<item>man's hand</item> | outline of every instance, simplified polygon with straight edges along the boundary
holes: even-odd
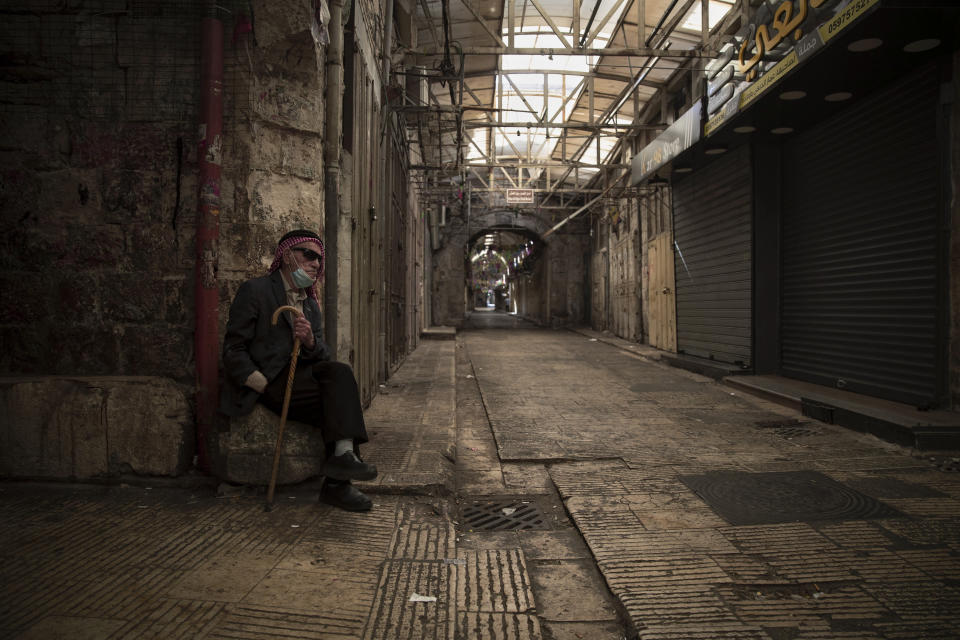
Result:
[[[307,349],[312,350],[315,345],[315,339],[310,322],[303,317],[300,316],[295,319],[294,328],[294,334]]]

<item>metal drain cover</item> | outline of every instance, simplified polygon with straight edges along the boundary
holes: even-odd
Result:
[[[903,517],[899,511],[817,472],[809,471],[751,473],[734,471],[717,471],[699,475],[685,475],[678,478],[701,498],[720,516],[732,525],[747,525],[832,520],[854,520],[876,518]]]
[[[461,530],[488,531],[511,530],[545,529],[549,528],[538,506],[534,501],[521,498],[512,498],[508,499],[475,500],[462,505],[460,511],[461,516],[460,523]]]

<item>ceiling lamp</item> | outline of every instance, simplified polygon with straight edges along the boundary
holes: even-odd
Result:
[[[756,131],[756,127],[749,125],[744,125],[742,126],[738,126],[733,129],[734,132],[743,134],[750,133]]]
[[[806,97],[807,93],[801,90],[785,91],[779,95],[780,99],[788,101],[797,100],[801,99]]]
[[[720,155],[726,152],[727,148],[723,146],[714,146],[706,149],[704,152],[707,155]]]
[[[680,166],[674,167],[674,172],[677,173],[688,173],[693,171],[692,167],[684,165],[685,166]]]
[[[911,53],[916,53],[930,50],[939,46],[941,41],[938,39],[922,39],[910,43],[903,47],[903,51]]]
[[[839,102],[847,100],[851,98],[853,94],[849,92],[836,92],[826,95],[824,98],[825,101],[830,102]]]
[[[777,135],[783,135],[791,133],[795,130],[790,127],[782,126],[784,127],[778,127],[771,129],[771,133]]]
[[[851,42],[847,47],[850,52],[866,52],[880,47],[884,42],[880,39],[876,38],[867,38]]]

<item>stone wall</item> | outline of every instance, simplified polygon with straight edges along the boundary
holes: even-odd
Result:
[[[147,3],[101,0],[72,0],[68,3],[6,3],[0,11],[0,198],[3,232],[0,236],[0,388],[0,401],[12,419],[3,423],[0,475],[87,478],[128,473],[175,476],[190,467],[194,446],[193,286],[200,31],[205,3],[170,0]],[[224,120],[219,257],[221,336],[231,298],[241,280],[266,272],[278,236],[293,226],[323,230],[324,49],[313,37],[310,4],[296,0],[258,0],[251,3],[225,0],[219,15],[224,27]]]
[[[466,282],[465,256],[467,249],[467,229],[463,219],[452,215],[447,218],[445,227],[440,227],[441,242],[439,249],[432,252],[431,270],[431,315],[428,325],[460,327],[463,325],[466,308],[464,297]]]
[[[540,320],[556,327],[579,326],[586,323],[588,314],[585,308],[584,283],[586,268],[584,260],[589,244],[589,237],[581,233],[568,233],[558,232],[548,237],[547,257],[549,266],[549,316]]]
[[[219,276],[221,283],[221,337],[230,302],[238,286],[247,279],[267,273],[279,236],[293,228],[309,228],[323,235],[324,207],[324,177],[323,162],[324,132],[325,50],[310,33],[313,17],[308,4],[294,0],[270,1],[253,2],[256,34],[245,34],[226,46],[225,61],[229,93],[224,107],[225,135],[221,215]]]
[[[949,385],[951,408],[960,411],[960,51],[953,55],[953,93],[950,132],[951,147],[950,160],[951,164],[949,201],[951,221],[949,268],[950,328]]]

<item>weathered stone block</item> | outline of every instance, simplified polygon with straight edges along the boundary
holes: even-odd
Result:
[[[273,224],[260,224],[238,223],[221,225],[221,252],[220,271],[225,277],[245,279],[265,274],[272,262],[277,243],[282,235],[293,228],[300,228],[310,223],[299,224],[295,226],[279,227]],[[316,229],[320,233],[319,227],[308,227]]]
[[[109,386],[106,407],[106,420],[109,443],[108,453],[111,472],[131,471],[137,475],[173,476],[187,469],[192,458],[195,440],[192,413],[185,388],[171,380],[152,378],[141,380],[131,380]]]
[[[281,176],[260,171],[253,171],[248,178],[247,188],[251,201],[251,217],[255,222],[275,225],[279,228],[291,229],[301,227],[318,228],[322,225],[323,215],[323,194],[316,183],[289,176]]]
[[[186,325],[190,319],[182,296],[187,286],[186,277],[174,281],[142,273],[125,273],[111,275],[109,285],[103,290],[102,305],[103,316],[108,322],[125,323]]]
[[[31,366],[23,371],[69,375],[109,375],[119,372],[119,357],[118,336],[109,328],[102,327],[90,328],[54,324],[47,328],[45,341],[32,346],[32,359]]]
[[[131,269],[148,273],[152,276],[167,275],[191,277],[195,264],[195,228],[191,226],[188,233],[179,227],[175,232],[170,224],[161,224],[153,223],[131,226],[126,229],[129,265]]]
[[[39,209],[40,187],[40,181],[35,172],[25,170],[21,168],[6,168],[0,171],[0,210],[2,210],[6,226],[14,222],[22,223],[27,221],[31,216],[36,216]]]
[[[183,387],[163,378],[113,378],[50,377],[46,378],[0,378],[0,409],[6,418],[0,425],[0,476],[15,477],[88,479],[130,472],[147,475],[177,475],[185,471],[192,452],[192,420],[189,402]]]
[[[98,167],[108,171],[112,169],[151,171],[175,170],[176,156],[176,142],[178,137],[183,138],[185,162],[183,169],[185,173],[191,173],[187,161],[191,148],[195,146],[195,137],[179,123],[126,122],[118,126],[114,123],[97,121],[85,121],[74,126],[70,132],[70,165],[76,167]]]
[[[186,383],[190,382],[194,376],[192,360],[193,337],[191,328],[142,326],[143,327],[127,326],[123,330],[119,339],[120,351],[120,366],[113,371],[120,371],[128,375],[145,375],[164,376]]]
[[[221,431],[213,444],[214,453],[214,473],[222,480],[233,483],[256,485],[268,485],[270,477],[279,425],[279,416],[258,403],[250,415],[228,419],[223,417],[226,430]],[[285,426],[277,484],[291,484],[303,481],[320,474],[324,458],[324,444],[319,431],[304,423],[288,420]]]
[[[13,162],[5,161],[5,166],[38,170],[58,169],[65,167],[70,150],[70,138],[68,128],[64,121],[44,116],[39,109],[15,113],[6,113],[0,116],[0,149],[14,151]],[[5,94],[14,99],[17,94]],[[11,86],[7,84],[4,89]]]
[[[252,3],[253,12],[256,17],[256,35],[258,47],[270,47],[282,42],[292,36],[305,33],[310,36],[309,28],[313,18],[310,5],[294,0],[257,0]]]
[[[251,168],[255,170],[268,170],[280,174],[288,174],[314,181],[321,180],[323,176],[323,149],[320,136],[313,134],[299,134],[267,126],[256,127],[256,133],[251,142]]]
[[[56,252],[58,266],[83,269],[94,268],[107,268],[111,270],[126,267],[125,260],[130,260],[125,251],[125,241],[123,229],[119,224],[72,224],[65,228],[37,229],[38,233],[42,234],[51,247],[51,251]]]
[[[160,174],[155,171],[107,171],[102,174],[102,190],[103,220],[110,223],[131,224],[139,224],[154,220],[161,219],[165,193]]]
[[[91,325],[100,322],[100,279],[97,275],[86,273],[59,274],[59,281],[54,285],[55,297],[52,301],[52,311],[49,317],[55,321],[66,322],[77,325]]]
[[[48,328],[44,325],[31,324],[22,326],[12,325],[0,329],[0,371],[6,374],[23,374],[47,372],[50,350],[46,347],[49,343],[49,335]]]
[[[318,134],[322,133],[325,125],[322,118],[323,106],[323,91],[318,82],[305,82],[301,79],[284,75],[262,77],[250,98],[252,110],[263,119],[275,124]]]
[[[36,274],[25,272],[1,272],[0,277],[0,288],[3,292],[0,302],[0,323],[7,324],[17,324],[44,321],[50,316],[51,302],[48,289],[41,287]]]
[[[66,170],[42,172],[37,174],[40,189],[37,219],[43,224],[62,224],[67,217],[86,222],[100,209],[101,204],[98,171],[93,169],[85,170]]]

